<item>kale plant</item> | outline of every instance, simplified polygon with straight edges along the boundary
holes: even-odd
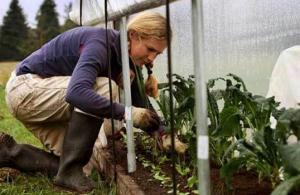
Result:
[[[300,110],[294,109],[278,109],[279,103],[274,100],[274,97],[267,98],[259,95],[254,95],[248,91],[245,84],[241,78],[233,74],[229,74],[226,78],[218,78],[209,80],[207,84],[208,119],[209,121],[208,125],[210,144],[210,159],[211,163],[221,168],[221,176],[225,178],[226,183],[230,185],[233,174],[241,168],[254,170],[259,174],[259,179],[264,178],[269,178],[274,187],[282,181],[282,174],[285,173],[286,181],[275,190],[275,194],[283,189],[289,191],[300,183],[300,149],[300,142],[295,145],[287,145],[288,138],[293,134],[299,141],[300,135]],[[192,165],[196,169],[196,126],[194,115],[195,98],[194,94],[195,86],[194,76],[189,76],[187,79],[178,75],[174,74],[173,91],[174,104],[175,130],[180,135],[182,140],[189,144],[189,156],[190,160],[188,166]],[[169,126],[170,116],[169,94],[167,84],[160,84],[161,93],[159,102],[157,102],[167,122],[167,126]],[[277,121],[276,128],[271,127],[270,117],[274,117]],[[216,82],[225,83],[225,88],[216,88]]]

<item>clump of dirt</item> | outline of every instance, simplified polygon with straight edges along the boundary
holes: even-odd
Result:
[[[16,177],[20,175],[20,172],[17,170],[10,168],[0,168],[0,182],[11,182],[16,179]]]

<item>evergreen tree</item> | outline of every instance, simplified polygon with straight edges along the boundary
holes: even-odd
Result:
[[[22,52],[23,56],[27,56],[33,52],[40,48],[39,37],[36,29],[30,28],[28,28],[28,33],[27,37],[29,37],[23,42],[22,47]]]
[[[47,42],[56,36],[60,33],[59,21],[58,20],[58,15],[55,9],[56,5],[54,1],[52,0],[44,0],[44,1],[40,8],[36,17],[37,23],[38,21],[37,27],[38,37],[39,35],[40,46],[46,42]]]
[[[70,2],[69,4],[65,6],[65,16],[66,14],[64,23],[61,27],[61,32],[63,32],[75,27],[79,26],[76,24],[71,20],[70,21],[69,14],[70,10],[71,12],[72,7],[72,3]]]
[[[1,28],[0,37],[0,60],[19,60],[23,58],[24,57],[23,55],[22,46],[27,37],[27,32],[28,30],[26,22],[26,19],[23,13],[23,11],[19,4],[18,0],[12,0],[12,1],[6,15],[3,20],[3,24]]]

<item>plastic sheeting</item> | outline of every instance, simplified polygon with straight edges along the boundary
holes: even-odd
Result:
[[[206,65],[206,79],[224,76],[229,73],[233,73],[238,75],[243,78],[247,85],[249,90],[257,94],[266,95],[272,70],[281,51],[292,46],[300,44],[300,4],[299,0],[287,0],[283,1],[273,0],[203,0],[204,10],[204,29]],[[172,47],[172,61],[174,73],[177,73],[186,76],[193,73],[193,69],[191,17],[191,2],[186,0],[179,0],[170,5],[171,26],[173,30]],[[164,54],[158,57],[155,63],[154,73],[158,76],[159,81],[167,81],[167,62],[166,51]],[[139,1],[111,0],[109,3],[109,10],[113,9],[120,10]],[[93,13],[91,8],[84,8],[83,13],[83,24],[88,26],[88,21],[92,21],[91,17],[86,16]],[[79,0],[75,0],[74,3],[73,15],[79,16]],[[97,2],[104,4],[104,0],[83,0],[83,6],[88,2]],[[165,5],[152,10],[165,14]],[[99,17],[103,16],[103,9],[97,8],[95,14]]]
[[[98,23],[99,19],[104,17],[105,16],[105,12],[104,7],[105,0],[82,0],[82,25],[95,25]],[[137,3],[139,3],[147,0],[108,0],[107,6],[108,8],[108,12],[120,12],[124,9]],[[77,24],[80,24],[80,0],[74,0],[71,12],[69,14],[70,19]]]
[[[206,11],[205,15],[206,21],[206,41],[207,55],[208,59],[207,64],[208,70],[212,76],[221,76],[230,72],[236,73],[243,78],[248,86],[249,90],[262,95],[266,95],[272,70],[281,51],[292,46],[299,44],[300,40],[300,16],[299,14],[300,4],[298,0],[287,0],[283,1],[273,0],[254,0],[250,1],[246,0],[211,0],[206,2]]]
[[[206,79],[224,76],[229,73],[234,73],[242,77],[246,83],[249,91],[262,95],[266,95],[272,70],[281,51],[292,46],[300,44],[300,4],[299,0],[287,0],[283,1],[273,0],[203,0],[204,8],[204,29],[206,64]],[[172,43],[172,60],[174,72],[183,75],[193,74],[192,43],[191,20],[191,8],[190,1],[186,1],[182,0],[171,4],[171,25],[174,32]],[[156,60],[156,66],[154,70],[159,76],[159,81],[166,81],[167,65],[165,54]],[[164,6],[154,10],[164,13]]]

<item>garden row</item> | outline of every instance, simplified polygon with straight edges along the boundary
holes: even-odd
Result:
[[[300,135],[300,110],[294,109],[278,109],[279,103],[275,101],[273,97],[267,98],[262,96],[254,95],[248,91],[242,79],[230,73],[226,78],[219,78],[210,80],[207,85],[208,103],[208,128],[210,144],[210,163],[213,194],[226,194],[231,193],[246,194],[250,193],[268,194],[272,191],[272,195],[287,194],[296,189],[300,182],[300,144],[297,140]],[[173,92],[174,99],[173,112],[175,119],[174,124],[176,133],[180,139],[189,145],[186,155],[176,156],[177,186],[178,192],[182,194],[197,193],[197,182],[196,127],[194,113],[195,98],[194,93],[195,85],[194,76],[184,78],[178,75],[174,75]],[[137,135],[136,139],[138,160],[149,172],[152,178],[147,180],[157,180],[167,192],[172,192],[172,184],[170,168],[171,161],[168,154],[159,151],[154,148],[155,143],[146,135]],[[170,130],[170,115],[169,94],[167,84],[160,84],[160,97],[157,103],[165,119],[167,129]],[[274,124],[270,122],[271,116],[274,120]],[[290,142],[292,136],[296,141]]]

